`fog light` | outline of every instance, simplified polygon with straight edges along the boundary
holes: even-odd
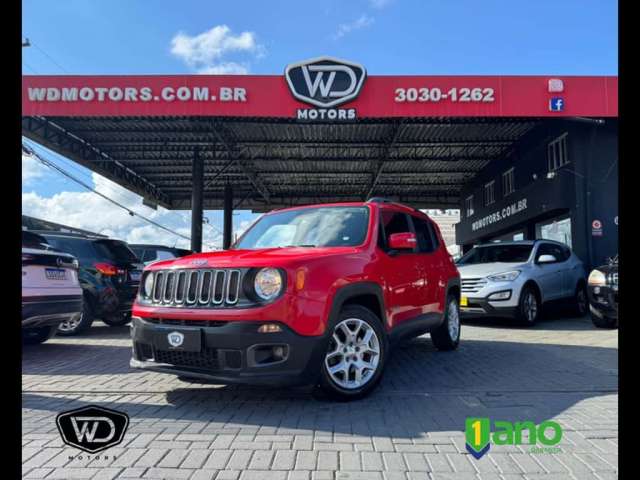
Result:
[[[494,293],[488,296],[489,300],[506,300],[510,299],[511,295],[511,291],[509,290],[507,291],[503,291]]]
[[[282,330],[280,326],[277,324],[272,323],[268,324],[264,324],[259,327],[258,332],[261,333],[274,333],[281,332]]]

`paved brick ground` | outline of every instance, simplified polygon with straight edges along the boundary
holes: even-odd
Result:
[[[258,388],[189,384],[170,376],[129,370],[130,345],[127,328],[109,328],[98,322],[86,336],[71,339],[57,338],[40,346],[23,349],[23,474],[24,478],[81,479],[143,478],[148,479],[312,480],[514,479],[550,479],[605,480],[617,478],[617,331],[595,330],[588,319],[551,318],[532,329],[513,328],[506,322],[468,321],[463,327],[463,339],[458,352],[436,352],[426,335],[395,350],[382,384],[370,398],[354,403],[332,403],[314,398],[308,389],[277,390]],[[507,421],[556,419],[565,428],[560,453],[534,454],[524,447],[495,446],[478,462],[465,451],[463,431],[466,416],[486,416]],[[132,421],[123,443],[96,458],[62,444],[55,425],[56,413],[89,404],[97,404],[128,412]]]

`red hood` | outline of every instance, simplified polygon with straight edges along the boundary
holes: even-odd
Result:
[[[275,248],[231,250],[195,254],[170,260],[156,262],[148,266],[146,270],[153,270],[171,268],[198,268],[263,267],[270,266],[275,267],[284,266],[297,261],[329,256],[354,254],[360,251],[359,247],[315,247],[311,248],[299,247],[289,247],[287,248]]]

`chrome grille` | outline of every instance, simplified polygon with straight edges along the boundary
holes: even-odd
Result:
[[[143,299],[154,304],[165,306],[198,306],[215,305],[220,306],[224,304],[231,305],[238,303],[242,281],[242,272],[238,270],[208,269],[190,269],[186,270],[162,270],[149,273],[154,276],[151,296]]]
[[[461,281],[461,289],[462,293],[477,293],[485,286],[487,282],[486,278],[462,278]]]

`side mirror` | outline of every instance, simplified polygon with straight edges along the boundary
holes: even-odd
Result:
[[[540,264],[553,263],[557,262],[557,258],[553,255],[549,254],[543,254],[538,258],[537,263]]]
[[[397,233],[390,235],[389,240],[389,247],[394,250],[413,250],[418,242],[414,233],[407,232],[405,233]]]

